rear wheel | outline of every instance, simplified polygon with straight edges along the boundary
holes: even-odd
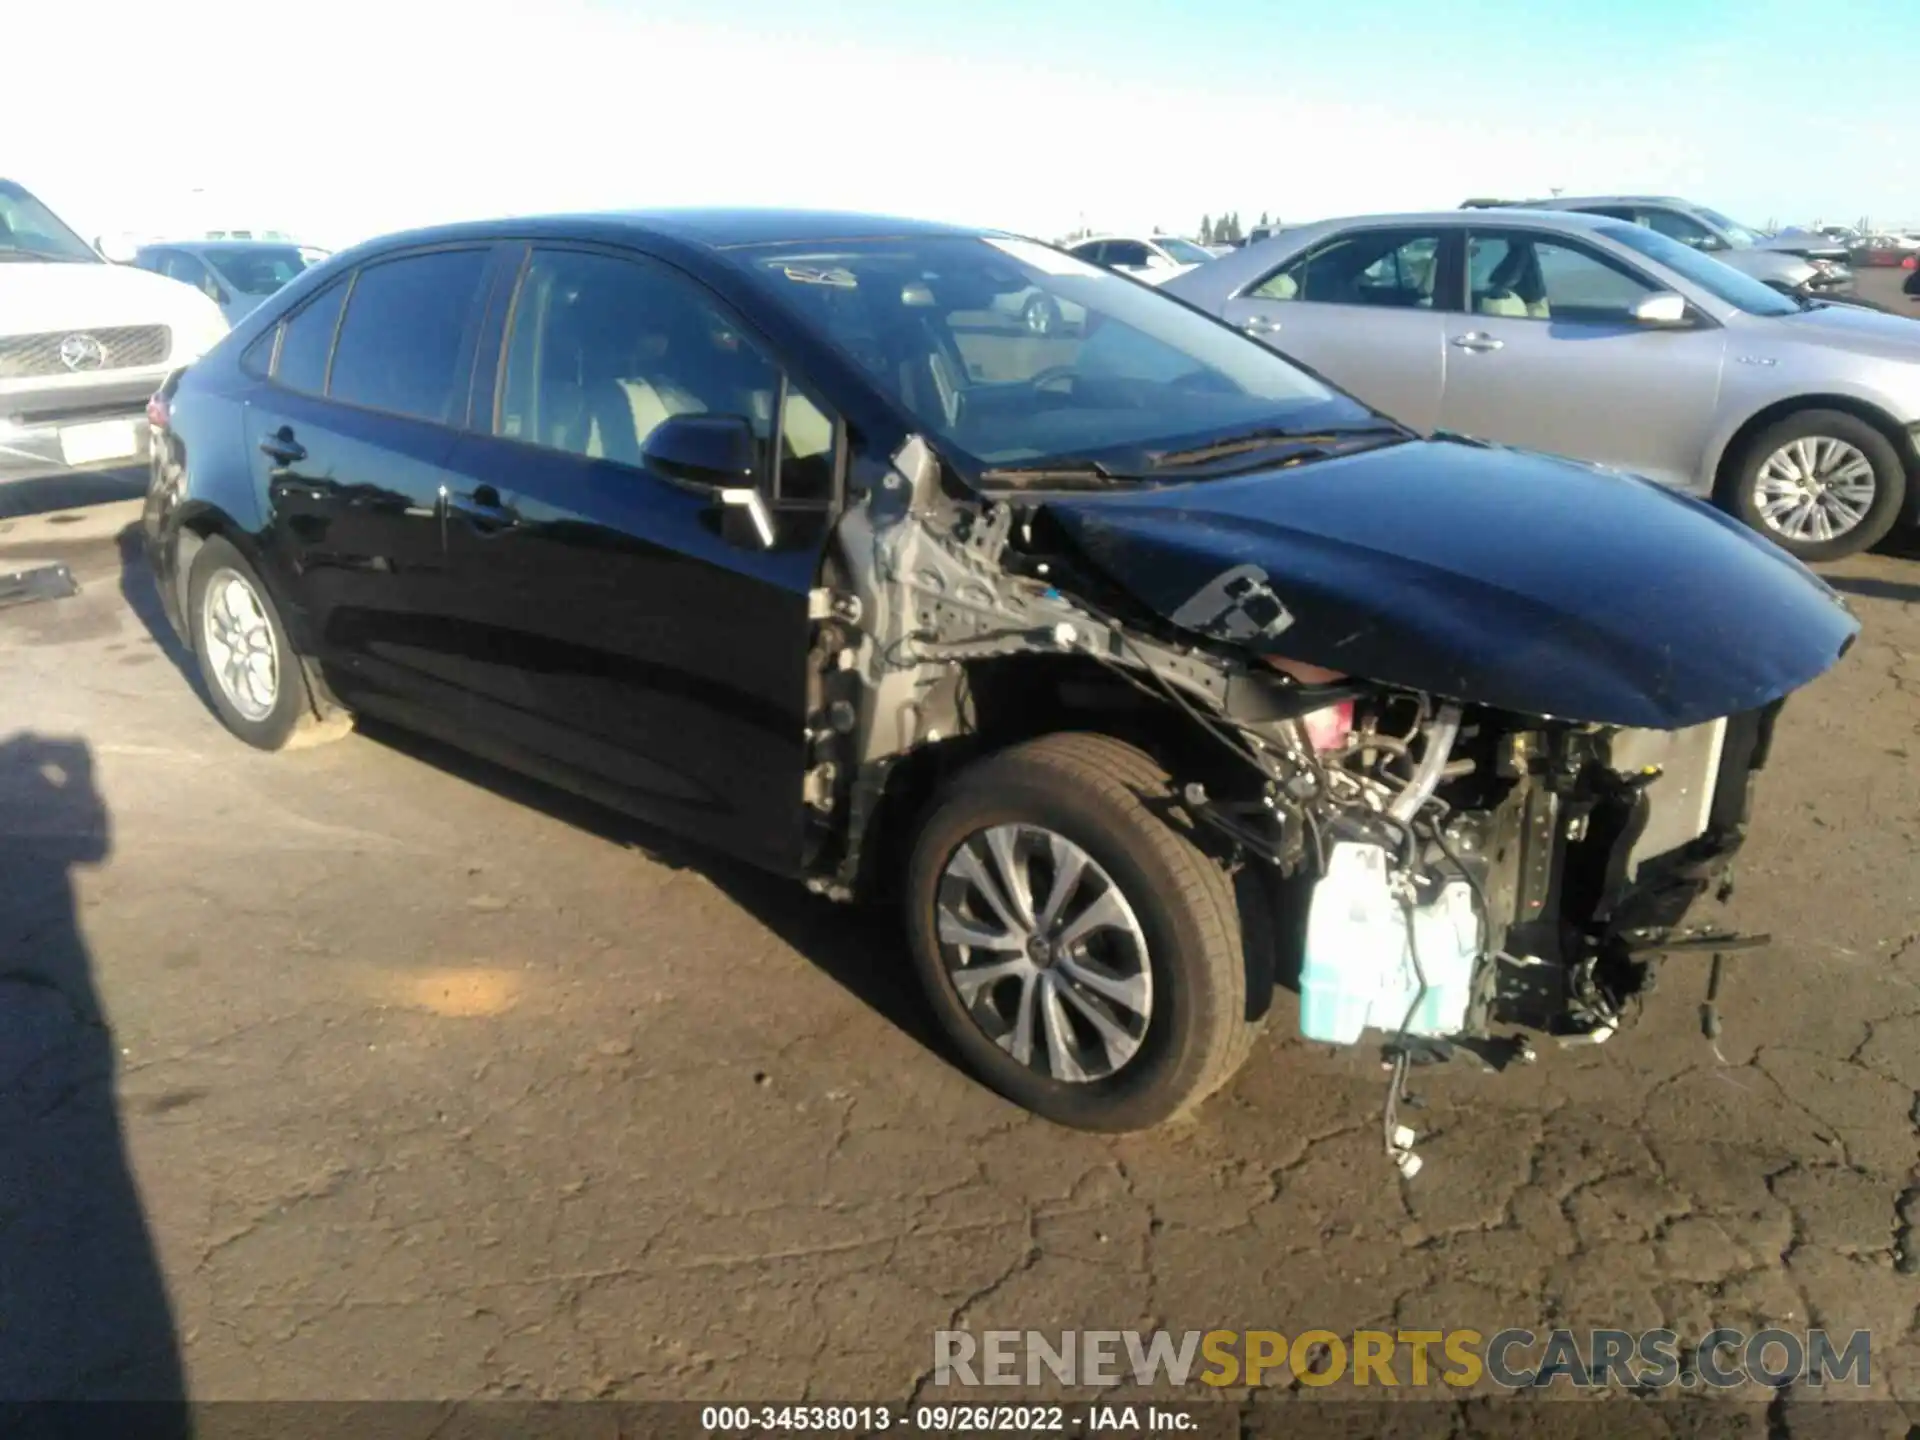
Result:
[[[1869,547],[1887,535],[1899,517],[1908,479],[1900,456],[1884,435],[1862,419],[1838,410],[1805,410],[1786,417],[1758,433],[1746,447],[1723,492],[1722,503],[1745,522],[1803,562],[1836,560]]]
[[[1245,1058],[1258,1025],[1249,1018],[1249,982],[1233,885],[1224,867],[1197,847],[1179,815],[1168,775],[1144,752],[1104,735],[1055,734],[1004,751],[961,773],[937,802],[914,842],[907,893],[908,927],[915,965],[941,1027],[977,1075],[999,1093],[1052,1121],[1089,1130],[1124,1131],[1148,1128],[1189,1110],[1231,1077]]]
[[[189,634],[206,689],[221,723],[239,738],[262,750],[280,750],[295,742],[331,738],[351,727],[345,716],[323,719],[316,710],[300,657],[293,650],[271,595],[251,565],[230,542],[216,535],[207,539],[195,554],[189,576],[187,613]]]

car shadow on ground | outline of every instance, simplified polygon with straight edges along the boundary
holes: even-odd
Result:
[[[8,479],[0,485],[0,520],[13,519],[138,498],[145,491],[148,476],[144,466],[119,466],[100,470],[56,470],[43,474]]]
[[[1898,603],[1920,603],[1920,581],[1894,580],[1870,576],[1830,576],[1823,577],[1833,588],[1844,593],[1865,598],[1882,599]]]
[[[175,632],[166,617],[152,571],[146,558],[141,527],[137,522],[124,528],[115,538],[120,560],[120,588],[123,599],[170,662],[204,702],[208,699],[195,657]]]
[[[370,719],[358,722],[358,733],[518,804],[527,805],[575,827],[637,851],[666,867],[698,870],[782,940],[869,1007],[930,1050],[952,1061],[914,980],[895,915],[889,908],[837,904],[811,894],[798,884],[700,848],[597,803],[427,737]],[[206,692],[194,658],[167,621],[144,551],[138,525],[119,533],[120,589],[128,606],[205,704]]]
[[[110,1410],[88,1408],[88,1423],[103,1421],[117,1434],[188,1436],[182,1363],[172,1310],[126,1151],[115,1093],[117,1046],[94,985],[92,959],[79,921],[75,871],[104,861],[112,848],[111,818],[95,783],[92,750],[82,738],[21,732],[0,739],[0,1079],[0,1432],[24,1437],[76,1433],[70,1401],[121,1402]]]
[[[356,721],[357,733],[510,801],[533,808],[578,829],[636,851],[657,865],[698,871],[781,940],[875,1012],[935,1054],[957,1064],[938,1032],[912,971],[896,910],[889,905],[836,903],[814,895],[797,882],[761,870],[699,846],[588,799],[425,736],[369,718]]]

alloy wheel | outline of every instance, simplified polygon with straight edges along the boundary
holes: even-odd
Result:
[[[1860,525],[1874,502],[1878,481],[1867,454],[1849,442],[1829,436],[1812,435],[1789,441],[1770,454],[1755,474],[1752,496],[1755,510],[1765,527],[1795,542],[1826,542],[1845,536]]]
[[[1115,880],[1083,848],[1051,830],[1028,824],[999,824],[976,831],[955,849],[943,869],[936,898],[936,922],[942,962],[964,1009],[983,1033],[1018,1063],[1059,1082],[1086,1083],[1113,1075],[1134,1059],[1145,1039],[1152,1013],[1153,989],[1147,942],[1138,918]]]
[[[248,721],[259,722],[271,714],[277,701],[279,684],[277,645],[264,603],[252,584],[236,571],[223,567],[212,576],[204,592],[203,631],[209,667],[228,702]]]

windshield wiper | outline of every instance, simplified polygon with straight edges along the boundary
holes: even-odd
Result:
[[[1150,457],[1155,469],[1189,466],[1265,449],[1284,448],[1298,452],[1297,458],[1317,457],[1334,454],[1350,447],[1414,438],[1412,432],[1391,422],[1380,424],[1329,428],[1316,431],[1269,427],[1181,451],[1161,452]]]
[[[1021,488],[1098,489],[1133,478],[1114,471],[1092,458],[1041,462],[1033,465],[993,467],[982,472],[980,478],[983,484]]]

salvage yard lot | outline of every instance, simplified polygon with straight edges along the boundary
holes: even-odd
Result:
[[[1920,559],[1870,554],[1828,568],[1865,624],[1854,651],[1785,712],[1728,920],[1775,943],[1729,960],[1718,1058],[1698,1031],[1705,961],[1672,960],[1639,1025],[1597,1049],[1545,1049],[1532,1071],[1493,1077],[1458,1067],[1416,1074],[1424,1171],[1403,1187],[1382,1152],[1376,1056],[1299,1041],[1291,996],[1244,1074],[1185,1126],[1119,1141],[1056,1129],[996,1099],[941,1058],[886,917],[847,911],[450,752],[378,729],[312,750],[264,756],[228,737],[192,690],[124,525],[125,506],[0,529],[0,555],[67,559],[83,593],[0,612],[0,1272],[8,1312],[0,1329],[0,1393],[153,1392],[180,1362],[193,1398],[579,1397],[901,1399],[923,1382],[939,1327],[1064,1329],[1658,1327],[1697,1337],[1717,1323],[1873,1332],[1873,1394],[1901,1401],[1848,1433],[1920,1423],[1920,1341],[1899,1213],[1920,1153]]]

